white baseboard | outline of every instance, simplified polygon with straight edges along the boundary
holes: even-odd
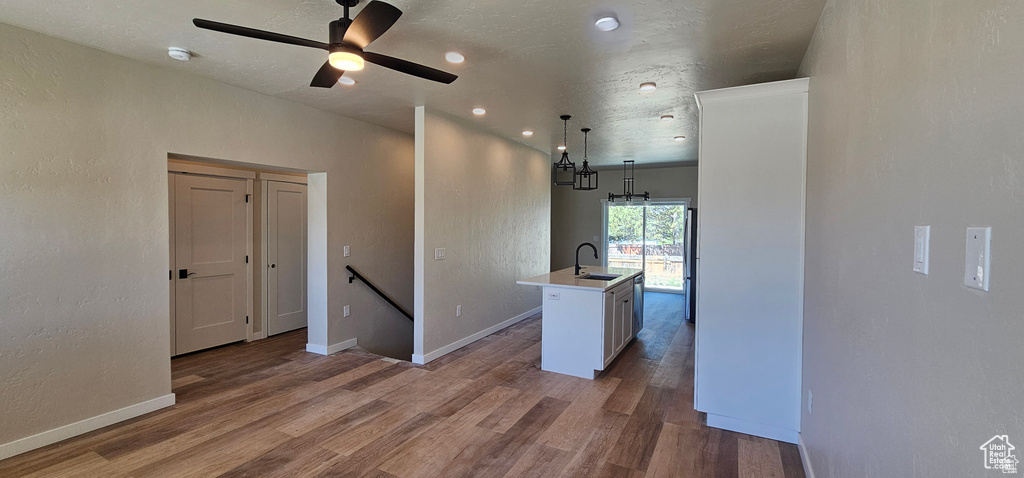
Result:
[[[331,355],[357,346],[357,338],[352,339],[325,347],[321,345],[307,343],[306,348],[307,352],[323,355]]]
[[[425,364],[458,349],[517,323],[542,311],[542,307],[537,307],[498,324],[442,347],[426,354],[412,354],[412,362],[418,364]]]
[[[808,451],[802,437],[802,433],[798,437],[798,447],[806,478],[815,478]]]
[[[797,444],[799,439],[799,432],[787,428],[718,415],[707,413],[707,425],[711,427],[723,429],[737,432],[771,439],[788,443]]]
[[[175,404],[175,394],[169,394],[160,397],[109,412],[67,425],[0,445],[0,460],[14,456],[111,425],[116,423],[140,416]]]

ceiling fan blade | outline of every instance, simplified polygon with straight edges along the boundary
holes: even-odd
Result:
[[[395,24],[402,14],[401,10],[387,3],[375,0],[366,5],[354,19],[344,35],[343,42],[355,45],[362,49],[379,37]]]
[[[197,18],[192,21],[196,27],[235,35],[275,42],[320,49],[329,50],[329,44],[287,35],[245,27],[212,21]]]
[[[329,62],[325,62],[323,66],[319,70],[314,77],[310,85],[312,87],[327,88],[331,88],[336,84],[343,74],[345,72],[332,67]]]
[[[429,67],[404,60],[388,56],[370,52],[362,52],[364,60],[387,68],[422,78],[447,84],[450,84],[458,78],[456,75]]]

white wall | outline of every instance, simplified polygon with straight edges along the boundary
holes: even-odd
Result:
[[[325,238],[330,248],[324,269],[330,325],[324,324],[321,338],[334,344],[380,327],[411,335],[409,321],[383,307],[375,297],[346,280],[340,244],[352,245],[351,263],[376,279],[402,302],[411,303],[413,144],[409,135],[322,112],[194,76],[130,60],[10,26],[0,25],[0,268],[0,434],[0,445],[171,393],[168,324],[167,161],[168,152],[325,172],[311,177],[311,197],[317,184],[328,184]],[[341,307],[351,303],[353,316],[342,320]],[[0,457],[16,449],[3,446]]]
[[[995,434],[1007,434],[1024,462],[1024,378],[1024,187],[1024,56],[1024,2],[1003,0],[983,2],[858,0],[829,2],[800,71],[811,78],[808,171],[806,295],[803,386],[813,391],[813,415],[803,405],[803,436],[817,477],[864,476],[1008,476],[983,468],[981,445]],[[968,226],[993,226],[991,293],[964,287],[965,231]],[[912,273],[914,226],[931,224],[930,276]]]
[[[481,129],[418,107],[416,111],[416,303],[415,308],[416,324],[414,361],[428,361],[484,334],[498,325],[541,306],[541,294],[535,288],[516,285],[516,280],[548,272],[550,240],[550,166],[548,154],[488,133]],[[446,248],[446,260],[434,261],[434,248]],[[456,306],[462,304],[462,317],[456,317]]]
[[[551,270],[559,270],[575,265],[575,249],[581,242],[593,242],[601,249],[599,242],[594,242],[594,237],[603,237],[603,213],[601,199],[607,199],[608,193],[623,194],[623,173],[621,167],[602,169],[599,173],[599,189],[590,191],[575,191],[569,186],[551,186]],[[667,198],[691,198],[690,207],[697,207],[697,166],[677,166],[657,168],[635,168],[635,192],[649,191],[652,199]],[[581,254],[581,263],[600,265],[603,259],[594,260],[592,255]]]

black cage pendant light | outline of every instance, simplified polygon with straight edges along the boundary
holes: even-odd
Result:
[[[592,130],[589,128],[584,128],[580,130],[585,134],[585,143],[583,165],[581,169],[576,174],[576,180],[573,187],[574,190],[593,190],[598,189],[598,172],[590,168],[588,163],[587,148],[587,141],[588,133]]]
[[[568,115],[563,115],[559,118],[564,121],[563,140],[564,147],[560,161],[553,163],[552,178],[555,185],[564,186],[575,186],[576,168],[575,164],[569,160],[567,145],[567,121],[572,117]]]
[[[631,160],[624,161],[623,176],[623,195],[617,195],[613,193],[609,193],[608,198],[609,202],[613,202],[617,199],[621,198],[630,203],[635,198],[641,198],[645,201],[650,201],[649,193],[645,191],[641,196],[634,193],[634,167],[635,161]]]

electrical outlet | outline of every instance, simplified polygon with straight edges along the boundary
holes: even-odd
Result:
[[[457,305],[456,312],[456,317],[461,317],[462,313],[462,305]]]
[[[349,317],[351,314],[349,305],[345,305],[343,309],[343,313],[344,317]]]
[[[812,414],[813,412],[813,396],[812,392],[808,388],[807,393],[807,406],[808,414]]]
[[[437,260],[444,260],[446,256],[445,253],[445,248],[436,248],[435,251],[434,259]]]
[[[547,294],[547,298],[550,300],[560,300],[560,294],[559,292],[549,291]]]
[[[343,251],[344,257],[350,257],[351,253],[350,250],[350,246],[346,245],[343,247]]]

